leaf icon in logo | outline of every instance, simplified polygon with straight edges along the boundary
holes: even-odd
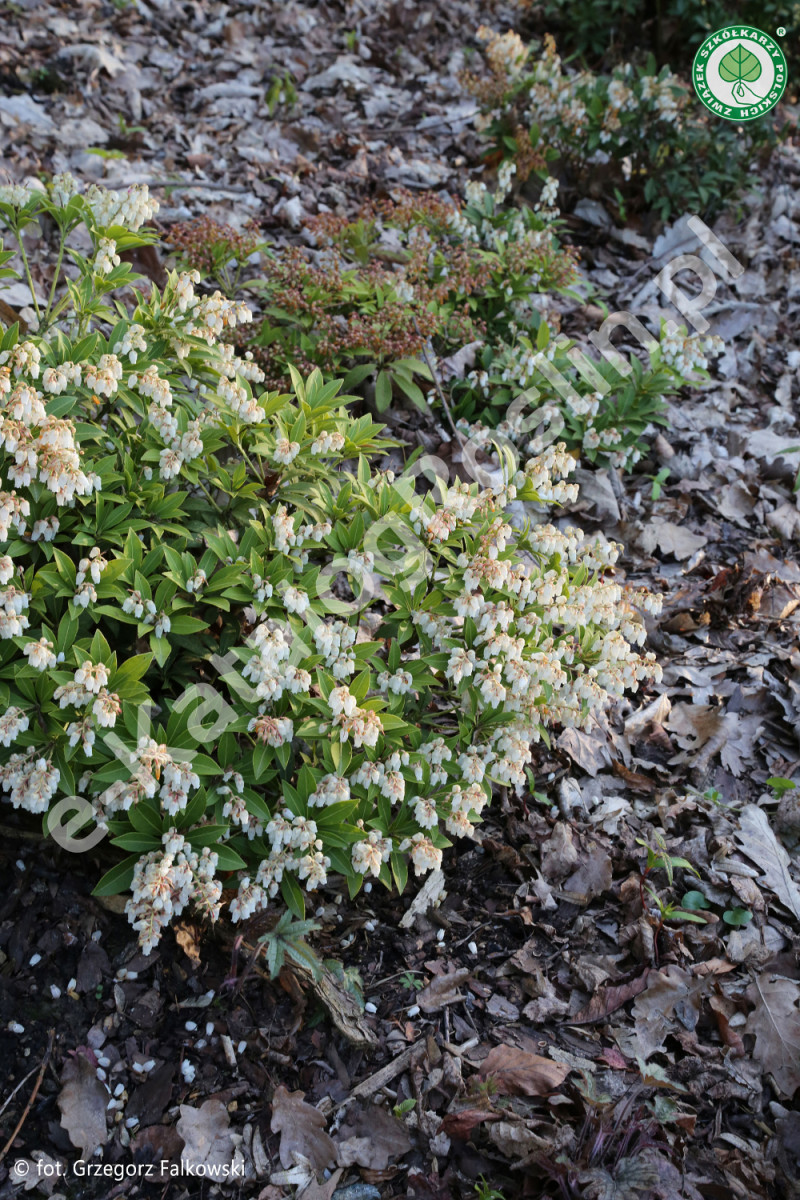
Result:
[[[737,99],[744,100],[748,92],[752,95],[757,95],[753,90],[745,86],[746,83],[752,83],[762,75],[762,66],[758,57],[742,45],[737,45],[723,56],[719,62],[718,69],[720,77],[727,82],[733,83],[733,94]]]

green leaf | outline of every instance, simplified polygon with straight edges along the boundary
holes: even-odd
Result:
[[[725,923],[733,927],[742,927],[748,925],[753,918],[752,911],[738,907],[736,908],[724,911],[723,916]]]
[[[141,802],[132,806],[128,813],[128,818],[133,829],[144,835],[156,836],[160,840],[162,833],[162,822],[160,817],[152,806],[145,802]]]
[[[97,897],[116,895],[129,890],[132,883],[135,866],[138,861],[138,855],[134,854],[128,857],[105,873],[92,891],[92,895]]]
[[[386,371],[381,371],[377,377],[375,389],[375,395],[376,405],[379,412],[383,412],[387,410],[391,404],[392,394],[392,386],[391,379]]]
[[[215,846],[215,852],[218,856],[218,869],[225,871],[232,871],[246,868],[246,864],[243,858],[229,845],[222,844]]]
[[[164,667],[171,654],[171,646],[169,642],[166,638],[157,638],[153,632],[150,637],[150,647],[157,662],[160,667]]]
[[[408,864],[405,856],[396,851],[392,851],[390,860],[392,873],[398,892],[402,894],[407,884],[408,876]]]
[[[428,406],[425,396],[418,386],[400,374],[395,374],[394,378],[398,386],[417,408],[424,412],[427,412]]]
[[[159,828],[159,837],[151,836],[137,832],[126,833],[111,839],[112,844],[122,849],[144,853],[154,850],[159,849],[161,845]]]
[[[193,849],[201,848],[205,846],[214,846],[224,838],[228,836],[230,831],[228,825],[203,825],[188,832],[186,839],[191,845]]]
[[[284,900],[291,912],[302,921],[305,915],[305,903],[304,894],[298,882],[292,873],[285,871],[281,883],[281,892]]]

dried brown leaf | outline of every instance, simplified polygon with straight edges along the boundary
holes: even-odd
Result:
[[[224,1103],[218,1099],[209,1099],[203,1103],[199,1109],[186,1105],[180,1105],[180,1117],[176,1124],[177,1131],[186,1143],[181,1155],[182,1161],[195,1165],[202,1164],[217,1167],[227,1166],[231,1163],[234,1149],[228,1112]]]
[[[279,1153],[282,1166],[287,1169],[295,1164],[297,1154],[309,1162],[315,1171],[322,1171],[336,1160],[337,1147],[326,1132],[326,1119],[322,1113],[304,1100],[304,1093],[299,1090],[290,1093],[284,1085],[279,1085],[274,1092],[272,1106],[271,1131],[281,1134]]]
[[[474,1129],[483,1123],[500,1120],[500,1114],[477,1108],[470,1108],[455,1112],[448,1113],[444,1118],[437,1132],[444,1132],[451,1138],[462,1140],[467,1140]]]
[[[671,555],[680,560],[686,559],[708,543],[708,539],[702,535],[694,533],[684,526],[679,526],[669,521],[654,521],[643,529],[639,537],[639,543],[644,552],[650,556],[656,548],[664,555]]]
[[[600,989],[595,992],[587,1006],[570,1019],[570,1024],[588,1024],[602,1021],[608,1016],[645,990],[651,970],[647,968],[640,976],[625,983]]]
[[[370,1105],[355,1114],[351,1113],[346,1124],[341,1127],[338,1138],[338,1162],[342,1167],[356,1165],[376,1171],[383,1171],[388,1167],[391,1159],[401,1157],[411,1149],[411,1142],[403,1123],[385,1109],[376,1105]]]
[[[106,1116],[108,1094],[96,1074],[96,1064],[78,1049],[66,1062],[61,1077],[62,1089],[58,1098],[58,1105],[61,1111],[61,1125],[66,1131],[73,1146],[80,1148],[85,1159],[90,1158],[98,1147],[105,1145],[107,1140]]]
[[[755,1036],[754,1055],[765,1071],[771,1074],[777,1085],[786,1096],[791,1096],[800,1085],[800,1011],[797,1006],[800,999],[800,986],[793,980],[782,976],[756,977],[745,993],[755,1007],[748,1018],[744,1031]]]
[[[471,971],[466,968],[461,968],[447,974],[436,977],[423,989],[418,993],[417,1002],[422,1010],[428,1014],[464,998],[457,988],[470,978]]]
[[[796,918],[800,918],[800,891],[790,875],[790,860],[786,851],[777,839],[770,826],[766,813],[756,805],[747,805],[740,814],[740,829],[735,836],[743,852],[759,866],[763,873],[762,885],[769,887]]]
[[[508,1095],[542,1096],[550,1094],[560,1086],[571,1069],[566,1065],[507,1044],[501,1044],[493,1048],[481,1065],[480,1074],[483,1079],[492,1078],[499,1092]]]

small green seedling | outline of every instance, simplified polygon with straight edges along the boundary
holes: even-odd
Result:
[[[770,777],[766,782],[778,798],[784,794],[784,793],[795,789],[797,785],[792,781],[783,777]]]
[[[653,837],[654,846],[640,838],[636,839],[637,844],[642,845],[647,851],[647,863],[642,878],[646,878],[652,871],[662,869],[666,872],[669,885],[673,883],[675,868],[687,869],[699,877],[699,872],[687,859],[669,855],[665,839],[661,833],[656,832]]]
[[[660,498],[663,486],[670,474],[670,469],[667,467],[662,467],[655,476],[651,477],[651,500],[656,501]]]
[[[415,1107],[416,1101],[414,1098],[408,1098],[393,1107],[393,1115],[399,1119],[408,1112],[410,1112]]]
[[[479,1182],[474,1185],[477,1200],[505,1200],[503,1193],[491,1186],[484,1176],[481,1176]]]
[[[726,924],[736,928],[747,926],[753,918],[753,914],[750,910],[739,907],[724,911],[723,918]]]

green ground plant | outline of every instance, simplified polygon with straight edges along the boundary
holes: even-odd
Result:
[[[711,217],[751,184],[753,163],[768,154],[776,139],[770,116],[740,127],[707,115],[695,101],[691,87],[665,66],[659,70],[652,55],[642,65],[616,64],[605,75],[564,65],[551,35],[527,45],[513,30],[500,35],[482,26],[477,37],[484,42],[488,74],[470,73],[465,80],[481,106],[479,127],[491,142],[489,154],[494,161],[514,161],[521,179],[530,173],[533,150],[555,160],[573,196],[594,196],[619,216],[644,208],[665,220],[689,210]]]
[[[463,207],[429,193],[365,206],[355,220],[323,215],[307,223],[317,248],[285,248],[267,255],[263,278],[250,279],[248,286],[263,302],[263,316],[255,334],[248,327],[240,331],[240,343],[263,369],[269,387],[286,387],[290,362],[306,373],[318,367],[326,380],[343,378],[345,390],[361,389],[381,414],[397,403],[448,411],[475,446],[490,450],[493,440],[524,446],[539,423],[530,414],[536,409],[571,450],[598,464],[633,465],[645,451],[644,431],[665,421],[665,398],[687,384],[702,382],[718,340],[688,336],[684,328],[655,342],[646,364],[634,359],[631,375],[624,380],[608,363],[599,362],[590,378],[573,363],[574,343],[561,336],[557,299],[584,300],[588,288],[579,278],[574,250],[562,244],[556,181],[545,175],[536,206],[504,204],[514,179],[514,164],[504,165],[493,193],[482,182],[469,182]],[[180,228],[175,240],[183,266],[208,270],[209,278],[220,280],[208,263],[228,261],[233,234],[199,222]]]

